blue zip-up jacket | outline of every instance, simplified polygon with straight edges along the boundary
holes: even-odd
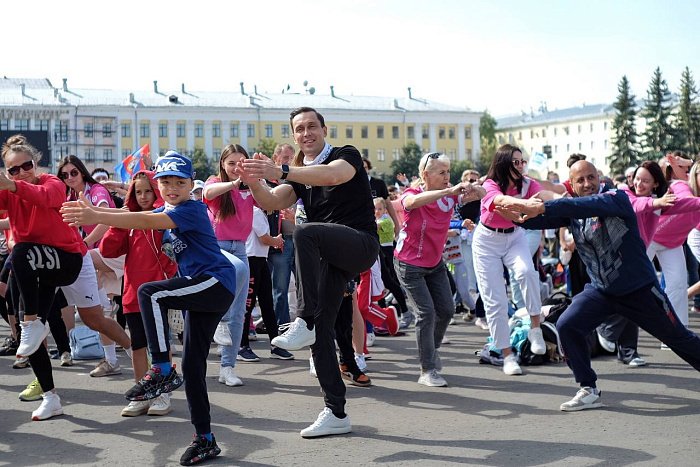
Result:
[[[646,254],[646,249],[639,233],[636,216],[627,195],[622,190],[612,190],[601,194],[583,197],[558,199],[545,202],[545,214],[522,223],[523,227],[530,229],[549,229],[567,226],[571,231],[580,256],[586,267],[592,286],[608,295],[619,296],[628,294],[656,282],[656,274]]]

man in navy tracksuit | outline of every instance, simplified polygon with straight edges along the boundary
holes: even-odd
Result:
[[[596,387],[597,376],[591,366],[590,352],[586,339],[603,320],[616,313],[624,316],[667,345],[679,356],[700,371],[700,338],[684,326],[679,320],[668,299],[660,287],[652,264],[648,258],[638,229],[636,217],[628,197],[623,191],[614,190],[598,195],[599,177],[594,165],[586,161],[579,161],[571,167],[570,176],[572,188],[578,197],[558,199],[544,202],[521,200],[507,208],[511,215],[523,215],[525,229],[540,229],[570,227],[576,246],[591,279],[582,292],[574,297],[571,304],[558,320],[557,327],[568,364],[581,388],[573,399],[560,405],[561,411],[577,411],[601,406],[601,393]]]

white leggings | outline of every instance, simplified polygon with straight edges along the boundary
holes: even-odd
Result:
[[[539,277],[534,268],[529,251],[527,240],[523,229],[517,228],[513,233],[500,233],[490,230],[480,224],[475,231],[472,247],[475,270],[480,294],[482,298],[491,335],[497,348],[504,349],[510,347],[510,331],[508,323],[508,299],[505,287],[503,265],[513,271],[516,282],[520,285],[528,312],[532,316],[541,314],[541,305]]]
[[[688,325],[688,299],[687,295],[688,279],[684,252],[682,246],[672,248],[668,248],[655,242],[651,242],[647,249],[647,255],[651,261],[656,256],[663,272],[665,284],[665,292],[669,299],[676,314],[681,322],[687,327]]]

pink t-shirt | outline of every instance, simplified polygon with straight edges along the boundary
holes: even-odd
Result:
[[[98,206],[114,208],[115,206],[108,190],[102,185],[98,183],[93,185],[85,182],[84,193],[86,198],[90,201],[93,206]],[[82,229],[88,236],[96,227],[96,225],[84,225]],[[96,247],[98,244],[93,244],[90,248]],[[70,199],[73,199],[72,195]]]
[[[667,211],[662,214],[655,233],[653,237],[653,241],[668,248],[675,248],[682,245],[685,241],[690,231],[700,223],[700,210],[694,210],[681,214],[672,214],[673,211]],[[678,180],[671,183],[671,188],[673,192],[679,199],[688,198],[694,198],[692,191],[686,182]]]
[[[228,192],[212,200],[203,199],[208,207],[207,213],[214,230],[217,240],[225,240],[246,241],[252,229],[253,215],[253,208],[256,204],[250,190],[239,190],[235,188]],[[235,214],[225,219],[221,223],[217,220],[216,216],[219,211],[222,196],[230,196],[235,206]],[[206,182],[204,186],[215,183],[221,182],[219,178],[213,177]]]
[[[482,186],[486,190],[486,194],[481,201],[481,209],[480,222],[490,227],[497,228],[509,228],[514,226],[513,222],[504,218],[494,210],[493,202],[496,196],[503,195],[497,183],[491,179],[486,179]],[[535,180],[525,177],[523,181],[523,191],[519,193],[515,187],[508,189],[505,195],[524,199],[527,199],[542,190],[540,184]]]
[[[418,187],[412,187],[405,190],[400,199],[405,219],[398,237],[394,255],[401,261],[416,266],[430,268],[435,267],[441,260],[447,236],[449,225],[457,200],[457,196],[446,196],[426,205],[410,210],[406,210],[403,203],[406,196],[419,194],[425,191]]]

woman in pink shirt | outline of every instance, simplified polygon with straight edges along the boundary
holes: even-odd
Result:
[[[503,266],[513,270],[515,279],[519,283],[531,321],[531,328],[528,335],[533,353],[544,354],[546,350],[540,324],[541,305],[539,276],[532,262],[526,238],[522,229],[514,225],[512,221],[499,214],[498,208],[506,204],[516,206],[540,192],[540,183],[523,175],[526,162],[519,148],[506,143],[497,150],[483,186],[487,192],[481,201],[480,223],[475,230],[472,247],[474,263],[478,286],[484,304],[487,320],[495,346],[502,351],[504,373],[510,375],[522,374],[517,357],[512,351],[510,345],[510,328],[508,322],[508,300],[503,275]]]
[[[440,344],[454,312],[454,307],[446,269],[442,256],[451,217],[457,203],[477,199],[483,196],[484,191],[481,187],[466,182],[450,187],[450,159],[443,154],[431,153],[423,156],[419,163],[419,180],[404,192],[401,199],[405,219],[399,234],[394,254],[396,272],[412,306],[417,311],[416,334],[421,371],[418,384],[435,387],[447,386],[447,382],[439,374],[441,367],[436,351]]]

